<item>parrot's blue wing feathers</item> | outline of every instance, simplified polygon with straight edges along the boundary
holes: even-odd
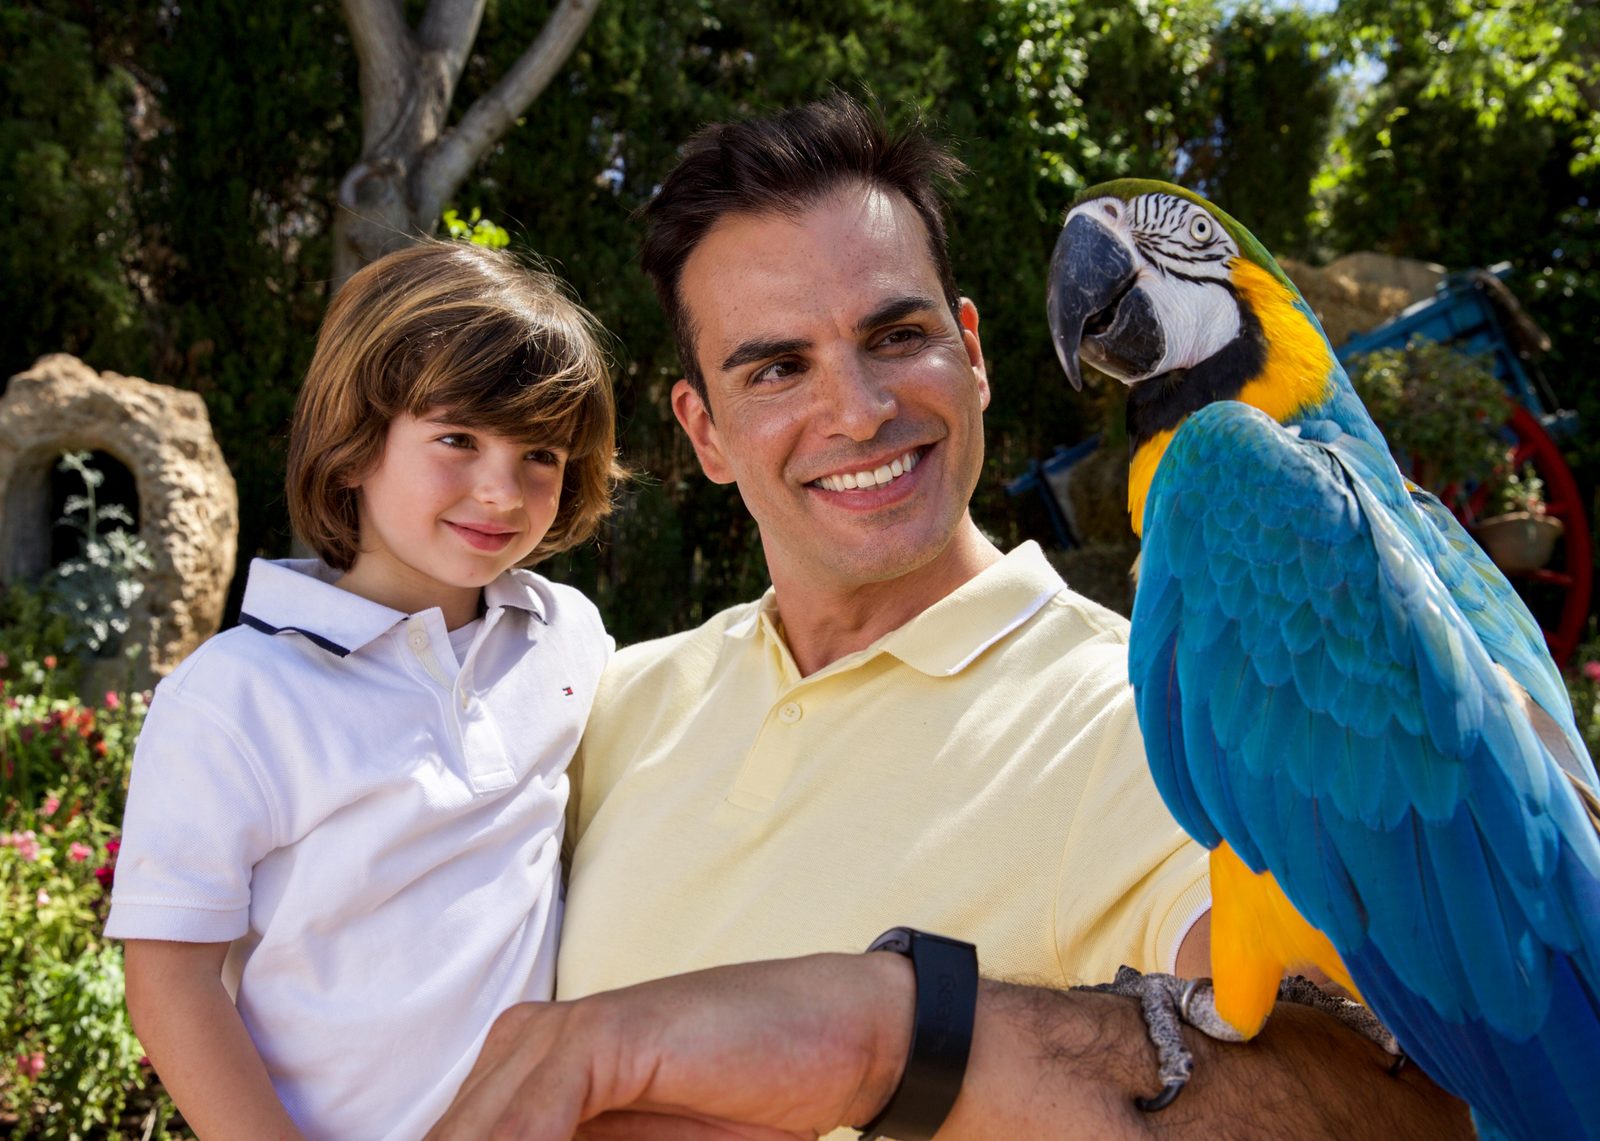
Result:
[[[1578,769],[1575,775],[1586,778],[1591,790],[1600,791],[1593,763],[1575,727],[1568,692],[1550,655],[1545,651],[1543,633],[1525,603],[1452,513],[1431,493],[1412,486],[1410,496],[1435,533],[1431,536],[1424,530],[1421,536],[1451,595],[1491,655],[1565,731]],[[1446,548],[1456,557],[1439,557]]]
[[[1242,403],[1216,402],[1193,414],[1175,435],[1149,488],[1129,666],[1154,779],[1180,825],[1209,847],[1225,840],[1253,869],[1271,869],[1294,906],[1331,939],[1364,995],[1404,1046],[1444,1087],[1472,1101],[1495,1127],[1523,1137],[1600,1136],[1600,1116],[1587,1097],[1600,1042],[1600,837],[1574,787],[1533,732],[1496,660],[1564,727],[1572,721],[1525,609],[1502,596],[1500,578],[1428,501],[1413,499],[1385,454],[1323,425],[1301,438]]]

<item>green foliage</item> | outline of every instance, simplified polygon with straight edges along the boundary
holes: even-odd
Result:
[[[137,88],[128,71],[99,59],[90,33],[73,19],[80,6],[60,0],[0,5],[0,234],[0,310],[13,317],[0,324],[0,379],[28,367],[42,352],[64,350],[105,360],[137,356],[137,291],[127,271],[133,230],[124,160]]]
[[[1508,415],[1504,390],[1488,362],[1429,341],[1418,339],[1403,349],[1379,350],[1363,357],[1351,372],[1351,382],[1398,457],[1418,481],[1438,493],[1454,485],[1480,484],[1488,480],[1504,457],[1504,445],[1496,434]]]
[[[71,620],[56,608],[50,595],[38,587],[14,583],[0,588],[0,687],[7,683],[22,684],[43,693],[71,693],[74,689],[79,673],[76,661],[63,655]]]
[[[358,153],[355,62],[338,5],[322,0],[208,0],[203,4],[152,6],[139,59],[161,78],[162,128],[148,144],[148,181],[139,203],[161,245],[156,377],[201,391],[240,491],[240,571],[255,553],[286,551],[288,532],[282,489],[286,427],[328,296],[331,262],[329,234],[338,180]]]
[[[154,566],[146,544],[125,529],[133,521],[122,504],[97,504],[96,490],[103,482],[104,474],[88,466],[88,452],[76,452],[63,455],[58,469],[76,473],[82,481],[85,493],[67,499],[60,522],[78,531],[80,554],[56,566],[42,582],[51,608],[66,619],[64,649],[110,657],[130,629],[130,609],[144,591],[138,573]]]
[[[507,231],[490,220],[483,218],[479,208],[474,207],[469,217],[463,221],[454,208],[442,211],[441,222],[450,238],[494,249],[504,248],[510,244],[511,238]]]
[[[1579,143],[1572,162],[1579,171],[1600,163],[1600,113],[1595,94],[1600,88],[1600,11],[1593,5],[1561,0],[1345,0],[1337,7],[1337,39],[1353,59],[1369,54],[1401,65],[1417,79],[1416,92],[1421,101],[1451,103],[1471,112],[1478,127],[1491,132],[1522,114],[1559,125]]]
[[[1519,467],[1507,466],[1502,477],[1498,480],[1492,490],[1490,512],[1501,514],[1523,512],[1544,516],[1546,507],[1544,482],[1530,462]]]
[[[990,453],[974,509],[981,526],[1005,544],[1024,536],[1020,514],[1001,486],[1033,457],[1101,428],[1100,409],[1059,382],[1040,301],[1056,223],[1085,184],[1125,174],[1165,177],[1207,191],[1278,252],[1329,254],[1368,247],[1463,267],[1512,258],[1521,273],[1511,283],[1556,342],[1545,368],[1559,402],[1596,421],[1600,390],[1586,381],[1600,366],[1600,185],[1593,109],[1600,9],[1552,0],[1344,0],[1326,17],[1270,2],[1089,0],[605,0],[572,58],[461,191],[482,213],[443,219],[444,233],[487,238],[486,218],[554,265],[616,336],[624,455],[651,478],[632,489],[604,544],[555,560],[549,571],[595,593],[622,641],[676,629],[765,586],[758,535],[733,490],[705,482],[666,405],[679,369],[665,324],[636,263],[640,231],[634,217],[693,130],[706,122],[793,104],[836,88],[876,94],[896,121],[920,111],[951,139],[973,170],[955,196],[951,233],[958,283],[978,303],[994,396],[987,418]],[[241,490],[241,559],[288,550],[282,489],[283,433],[326,301],[335,186],[359,150],[354,56],[338,5],[328,0],[226,0],[179,6],[33,0],[0,16],[0,93],[12,120],[0,127],[0,213],[12,233],[51,227],[59,242],[8,242],[0,285],[31,320],[7,326],[14,366],[61,346],[91,353],[95,364],[200,390]],[[459,110],[493,85],[543,27],[553,0],[501,0],[487,6],[456,104]],[[52,172],[10,193],[13,154]],[[1580,463],[1600,459],[1600,433],[1581,433],[1569,444]]]
[[[124,1010],[121,947],[100,937],[119,845],[117,836],[133,745],[146,710],[145,696],[109,693],[92,708],[64,694],[63,671],[54,654],[20,660],[0,651],[0,910],[0,1109],[17,1118],[17,1137],[47,1139],[126,1135],[129,1121],[139,1134],[164,1137],[172,1109],[155,1084]]]
[[[1213,133],[1186,148],[1193,164],[1185,173],[1186,181],[1247,222],[1252,233],[1277,255],[1307,255],[1312,247],[1313,184],[1324,161],[1338,95],[1322,20],[1299,10],[1247,4],[1234,11],[1216,34],[1213,74],[1208,88],[1215,112]]]

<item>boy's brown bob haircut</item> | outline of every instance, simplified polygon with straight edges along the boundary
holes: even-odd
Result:
[[[287,497],[293,526],[304,541],[333,569],[349,570],[360,550],[358,483],[380,463],[389,425],[397,416],[443,409],[464,427],[568,449],[568,454],[557,517],[524,566],[588,540],[611,509],[613,489],[624,474],[615,457],[615,412],[609,361],[598,344],[599,327],[551,275],[526,267],[507,254],[460,242],[427,241],[390,254],[352,276],[330,304],[293,417],[287,467]]]

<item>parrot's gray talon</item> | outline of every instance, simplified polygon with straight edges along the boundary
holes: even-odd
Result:
[[[1306,978],[1299,976],[1287,976],[1280,985],[1278,999],[1320,1010],[1374,1043],[1400,1061],[1389,1071],[1396,1075],[1405,1058],[1395,1038],[1367,1007],[1352,1000],[1331,994]]]
[[[1208,1008],[1214,1020],[1214,1010],[1207,1001],[1197,1001],[1202,992],[1209,993],[1209,983],[1202,980],[1187,980],[1168,974],[1144,974],[1122,965],[1111,983],[1075,988],[1138,998],[1149,1037],[1157,1052],[1159,1078],[1163,1084],[1162,1092],[1150,1098],[1135,1098],[1136,1107],[1145,1112],[1156,1112],[1169,1106],[1187,1084],[1193,1070],[1193,1056],[1182,1040],[1181,1023],[1188,1021],[1210,1034],[1203,1022]],[[1235,1031],[1231,1040],[1240,1040]]]
[[[1183,1090],[1193,1073],[1193,1055],[1183,1043],[1180,1024],[1187,1023],[1217,1041],[1242,1042],[1245,1037],[1217,1013],[1211,979],[1185,979],[1162,973],[1142,974],[1130,967],[1121,966],[1113,982],[1073,988],[1138,998],[1151,1042],[1158,1053],[1158,1075],[1164,1086],[1159,1094],[1149,1098],[1135,1097],[1135,1106],[1143,1112],[1156,1112],[1169,1106]],[[1278,1000],[1308,1006],[1323,1012],[1372,1041],[1397,1058],[1389,1072],[1396,1075],[1407,1061],[1393,1036],[1365,1006],[1331,994],[1301,976],[1287,976],[1279,986]]]

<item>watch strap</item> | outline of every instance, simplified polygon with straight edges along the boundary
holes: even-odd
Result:
[[[972,944],[903,926],[886,931],[867,949],[897,952],[911,959],[915,980],[916,998],[911,1047],[899,1085],[881,1111],[861,1129],[863,1141],[891,1138],[895,1141],[929,1141],[944,1122],[959,1095],[969,1055],[978,992],[978,968],[976,950]]]

